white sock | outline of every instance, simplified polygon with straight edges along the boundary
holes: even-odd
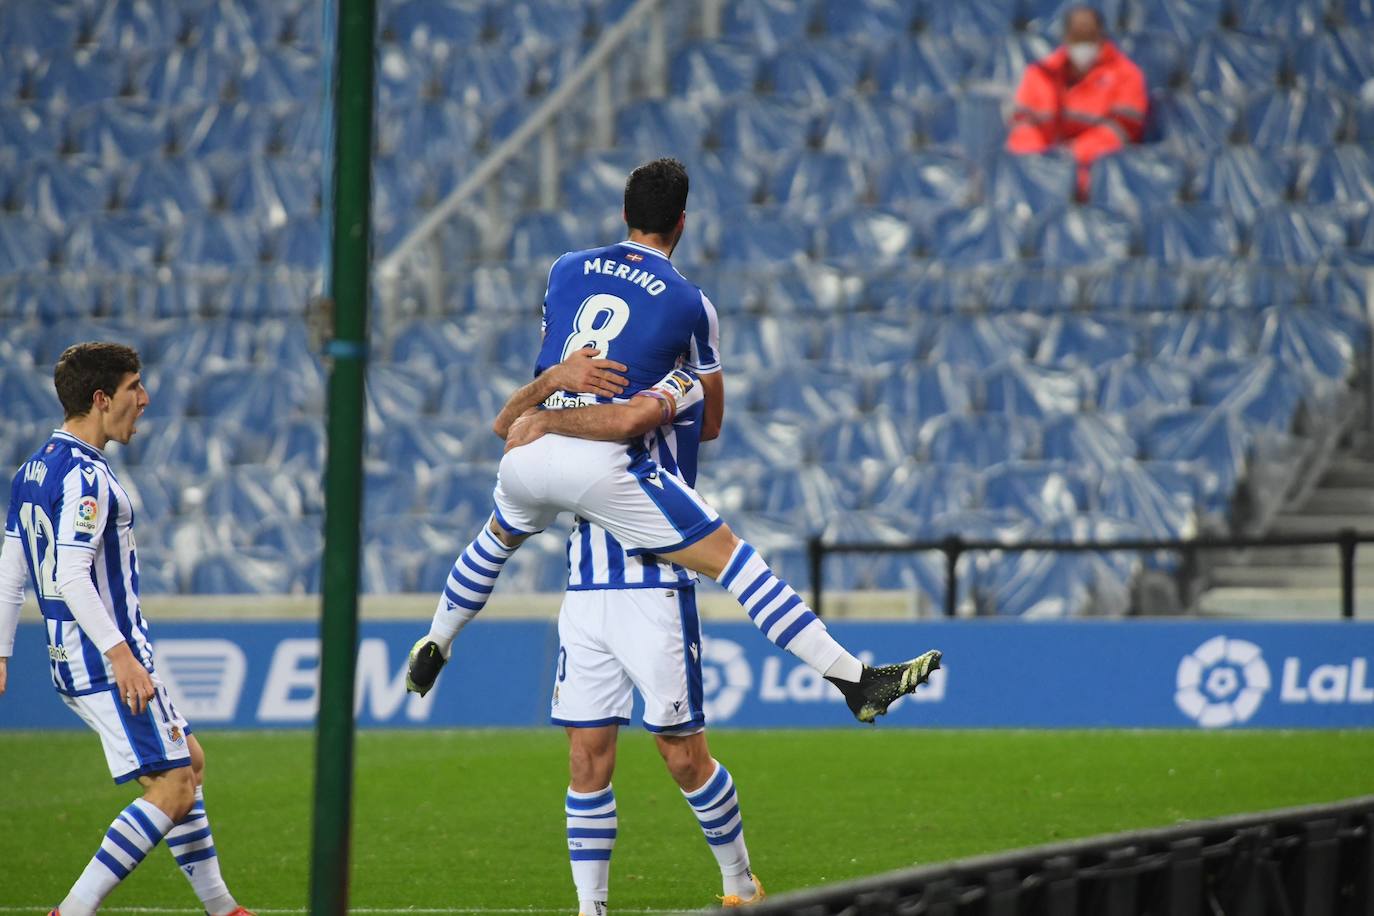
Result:
[[[137,799],[124,809],[112,823],[95,855],[58,908],[66,916],[87,916],[94,913],[110,892],[142,862],[148,853],[172,827],[172,821],[153,804],[143,799]]]
[[[569,788],[565,800],[565,810],[570,864],[582,915],[605,914],[608,895],[610,860],[617,833],[616,805],[612,786],[603,790],[582,794]]]
[[[722,873],[723,893],[748,898],[755,894],[749,866],[749,859],[743,833],[742,817],[735,787],[730,773],[719,761],[715,761],[716,766],[711,775],[701,787],[690,792],[684,790],[683,794],[698,820],[709,847],[717,860]]]
[[[862,664],[827,633],[827,629],[789,585],[775,575],[751,545],[740,540],[717,581],[735,596],[755,624],[771,642],[792,654],[821,674],[857,682]]]
[[[203,788],[197,787],[195,791],[195,802],[190,812],[166,834],[165,842],[174,857],[180,871],[185,875],[210,916],[225,916],[237,909],[238,904],[229,892],[221,876],[219,862],[203,800]]]
[[[455,561],[440,599],[427,637],[437,643],[446,658],[450,653],[452,644],[458,632],[483,609],[490,595],[505,563],[515,550],[506,546],[491,532],[489,521],[482,528],[476,539],[470,543]]]

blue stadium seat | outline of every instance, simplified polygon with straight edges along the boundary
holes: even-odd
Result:
[[[1074,199],[1077,170],[1073,159],[1066,154],[1020,155],[1007,153],[999,156],[994,163],[990,178],[990,201],[1006,210],[1018,210],[1028,217],[1034,213],[1042,213],[1070,202]]]
[[[363,495],[365,520],[371,523],[388,516],[410,514],[418,508],[418,479],[414,468],[406,464],[392,465],[389,461],[383,462],[369,460],[365,462]]]
[[[974,164],[961,156],[935,152],[920,152],[896,158],[877,182],[877,197],[884,205],[908,209],[918,216],[923,211],[939,212],[949,208],[962,208],[976,202],[978,172]]]
[[[1179,38],[1169,32],[1137,32],[1120,36],[1117,43],[1121,51],[1143,72],[1147,91],[1171,88],[1179,84],[1186,71],[1184,44]]]
[[[1329,211],[1305,207],[1280,206],[1272,208],[1260,216],[1254,226],[1251,243],[1251,257],[1260,263],[1286,266],[1314,264],[1328,255],[1339,253],[1348,243],[1348,229],[1341,217]]]
[[[1037,419],[1043,419],[1059,413],[1073,413],[1078,411],[1084,400],[1084,386],[1082,378],[1074,372],[1046,368],[1032,364],[1020,359],[1014,359],[983,372],[980,379],[983,395],[981,409],[986,412]]]
[[[772,55],[782,48],[806,36],[811,19],[812,3],[795,0],[746,0],[725,6],[722,18],[722,34],[727,38],[742,45],[756,47],[762,55]]]
[[[835,97],[854,92],[858,86],[863,66],[862,54],[856,49],[838,43],[813,39],[782,50],[761,67],[762,84],[778,98],[799,105],[820,105]]]
[[[73,222],[63,248],[62,258],[64,266],[80,269],[115,271],[132,271],[153,266],[161,251],[163,242],[160,226],[149,219],[133,214],[100,214],[77,219]]]
[[[934,417],[952,413],[968,413],[972,408],[971,381],[969,374],[952,365],[941,363],[918,363],[905,366],[899,376],[883,373],[874,379],[874,402],[881,408],[886,408],[891,415],[909,418],[911,422],[918,425]]]
[[[1038,33],[1013,31],[1003,35],[988,36],[982,43],[978,53],[974,54],[968,74],[970,80],[1012,88],[1018,85],[1028,67],[1043,59],[1054,51],[1054,44]]]
[[[987,307],[996,310],[1050,312],[1071,309],[1077,305],[1078,295],[1077,278],[1069,272],[1035,266],[1027,268],[1011,268],[997,271],[986,278],[983,294]]]
[[[1253,352],[1254,342],[1252,315],[1231,309],[1159,315],[1149,331],[1147,345],[1149,352],[1157,358],[1174,361],[1187,365],[1205,361],[1218,356],[1243,357]]]
[[[1374,200],[1374,161],[1363,146],[1353,144],[1343,144],[1321,150],[1300,180],[1307,202],[1317,204],[1350,204]]]
[[[292,567],[272,549],[252,548],[237,548],[204,555],[196,560],[189,576],[189,590],[191,594],[282,594],[289,591],[292,574]]]
[[[291,267],[305,269],[318,269],[323,262],[324,252],[328,241],[318,215],[291,218],[267,240],[266,251],[271,261]],[[313,192],[313,181],[306,193]]]
[[[915,9],[911,0],[819,0],[815,23],[822,28],[827,35],[860,43],[871,43],[890,35],[907,33],[911,30]]]
[[[938,463],[982,468],[1030,456],[1034,444],[1032,432],[1022,419],[995,414],[988,415],[978,414],[970,415],[948,414],[930,419],[921,425],[917,441],[917,452],[925,460]]]
[[[910,258],[917,245],[918,240],[911,223],[894,213],[875,209],[860,209],[832,219],[823,226],[818,237],[817,249],[833,262],[850,263],[868,268],[901,261]]]
[[[941,321],[927,359],[933,362],[983,369],[1017,356],[1027,356],[1033,344],[1033,337],[1024,325],[999,317],[962,315]]]
[[[882,477],[876,488],[873,500],[874,505],[890,514],[905,515],[917,524],[944,514],[968,510],[976,504],[978,485],[978,473],[967,468],[941,464],[929,464],[903,462]]]
[[[1137,448],[1135,441],[1127,435],[1120,423],[1101,413],[1085,413],[1049,418],[1041,428],[1041,451],[1043,460],[1060,462],[1097,471],[1112,467],[1135,456]]]
[[[77,9],[73,6],[50,4],[4,4],[0,9],[0,33],[5,36],[6,45],[15,49],[16,53],[29,57],[38,57],[43,48],[70,48],[76,45],[80,27]]]
[[[203,500],[199,508],[210,520],[231,520],[234,527],[250,530],[267,521],[278,518],[299,518],[302,513],[301,495],[291,475],[278,473],[275,469],[259,465],[243,465],[216,476],[203,484]]]
[[[0,371],[0,398],[6,406],[6,418],[13,421],[34,421],[51,420],[62,413],[51,380],[27,367],[16,366]],[[29,445],[30,451],[39,444],[35,442]]]
[[[166,472],[184,471],[194,475],[212,474],[224,471],[236,461],[239,452],[251,447],[249,433],[233,422],[200,418],[172,418],[158,424],[155,428],[143,431],[130,442],[125,451],[128,463]]]
[[[1332,6],[1334,13],[1339,17],[1339,21],[1351,26],[1364,27],[1374,25],[1374,3],[1369,0],[1337,0]]]
[[[1214,94],[1177,90],[1170,92],[1157,92],[1152,95],[1144,139],[1147,143],[1160,142],[1170,149],[1185,154],[1197,152],[1208,153],[1221,147],[1228,142],[1239,117],[1236,103]]]
[[[0,215],[0,276],[10,275],[46,269],[57,252],[57,245],[50,232],[41,225],[37,225],[28,217],[8,215]]]
[[[13,304],[6,304],[6,320],[12,324],[26,318],[37,318],[43,327],[55,333],[54,323],[59,320],[90,317],[100,310],[99,289],[79,273],[69,272],[59,275],[29,272],[22,272],[6,285],[6,298],[12,300]],[[0,346],[0,355],[7,364],[17,365],[43,351],[43,346],[6,353],[7,347]],[[4,254],[5,220],[0,220],[0,275],[5,273]],[[47,242],[46,235],[41,232],[24,235],[26,241],[32,238]],[[16,231],[23,232],[26,227],[18,226]],[[55,354],[43,354],[41,358],[46,363],[47,355]],[[31,265],[20,270],[32,271]]]
[[[189,406],[190,415],[233,420],[248,426],[259,421],[265,422],[321,409],[324,391],[316,379],[313,385],[306,378],[290,373],[286,368],[251,367],[232,368],[206,374],[198,381]]]
[[[915,451],[915,438],[912,425],[904,418],[889,417],[878,411],[867,416],[842,419],[814,430],[815,454],[818,461],[829,465],[855,467],[870,461],[889,466],[911,458]]]
[[[981,507],[987,510],[1013,512],[1042,524],[1088,511],[1091,507],[1091,489],[1083,472],[1072,466],[1058,463],[1034,461],[1030,462],[1018,461],[991,468],[984,475]]]
[[[481,4],[456,0],[407,0],[393,5],[380,16],[380,34],[432,59],[442,57],[455,50],[470,48],[480,43],[487,25],[487,7]]]
[[[1300,146],[1326,147],[1334,143],[1345,119],[1344,106],[1335,94],[1321,89],[1306,90],[1276,90],[1258,95],[1246,106],[1242,120],[1249,138],[1255,146],[1268,150]]]
[[[110,177],[93,159],[81,157],[66,157],[58,159],[42,159],[29,162],[20,168],[12,197],[23,214],[59,230],[72,218],[105,209],[111,198]]]
[[[1133,261],[1085,280],[1085,299],[1094,310],[1111,311],[1169,311],[1181,309],[1188,300],[1190,292],[1188,278],[1177,271],[1169,270],[1153,261]]]
[[[1374,75],[1374,49],[1369,40],[1367,28],[1347,27],[1322,31],[1299,44],[1294,54],[1293,64],[1295,81],[1299,87],[1310,89],[1328,89],[1352,95],[1360,93],[1361,89]]]
[[[168,329],[167,333],[144,353],[149,362],[180,366],[194,366],[200,371],[214,371],[223,368],[245,365],[253,361],[255,341],[255,326],[252,322],[224,320],[202,320],[191,323],[179,323]]]
[[[215,193],[211,175],[201,161],[188,157],[159,158],[149,159],[134,165],[125,174],[118,194],[124,209],[140,212],[173,224],[180,224],[188,218],[208,212],[214,203]]]
[[[60,129],[62,125],[60,114],[43,106],[31,104],[0,104],[0,161],[10,166],[25,162],[52,157],[59,153],[63,141]]]
[[[1285,39],[1301,35],[1309,35],[1325,28],[1328,3],[1323,0],[1228,0],[1235,14],[1234,27],[1242,31],[1264,35],[1276,39]]]
[[[1192,479],[1177,466],[1159,462],[1138,462],[1131,460],[1116,466],[1103,467],[1097,491],[1097,502],[1101,512],[1139,524],[1150,538],[1175,539],[1196,536],[1197,530],[1195,496]]]
[[[958,36],[971,40],[1001,35],[1010,32],[1016,17],[1016,0],[982,0],[974,3],[930,3],[919,7],[918,20],[930,31],[937,34]]]
[[[187,156],[199,156],[219,153],[260,154],[267,150],[271,134],[272,122],[253,106],[243,102],[235,103],[195,104],[171,109],[169,116],[169,128],[172,148]]]
[[[1151,209],[1144,217],[1145,252],[1149,255],[1167,264],[1178,265],[1226,259],[1234,256],[1238,245],[1235,227],[1225,213],[1213,206],[1202,204],[1182,204]]]
[[[1176,364],[1159,358],[1144,360],[1128,358],[1099,367],[1098,374],[1097,403],[1100,410],[1114,414],[1131,412],[1138,409],[1151,410],[1185,408],[1191,403],[1191,389],[1188,372]]]
[[[78,108],[118,97],[129,83],[128,56],[98,48],[79,47],[48,57],[33,78],[33,89],[36,96],[54,104],[70,108]]]
[[[943,150],[957,152],[968,158],[984,162],[996,157],[1004,147],[1007,130],[1003,94],[985,91],[966,90],[960,94],[936,96],[929,107],[924,120],[926,138],[929,144]]]
[[[1197,461],[1217,476],[1219,494],[1228,504],[1237,484],[1245,475],[1249,442],[1242,425],[1234,413],[1225,409],[1196,408],[1162,413],[1151,421],[1143,435],[1142,446],[1144,454],[1151,459],[1171,461]]]
[[[762,171],[759,167],[722,152],[704,151],[682,157],[691,178],[692,210],[695,216],[705,211],[724,217],[753,203],[760,183]],[[624,178],[630,172],[627,168],[622,175],[619,192],[615,204],[608,209],[618,217]]]
[[[324,423],[317,417],[286,417],[277,419],[268,426],[262,440],[263,450],[261,461],[285,472],[300,474],[303,478],[322,472],[325,464],[326,447]]]
[[[841,418],[857,416],[863,391],[854,373],[841,369],[813,368],[791,363],[757,378],[743,401],[754,410],[778,419],[801,423],[828,422]]]
[[[1214,32],[1203,37],[1191,54],[1193,63],[1189,73],[1194,90],[1215,92],[1224,97],[1238,99],[1245,98],[1276,83],[1282,59],[1282,47],[1271,40],[1239,32],[1227,30]]]
[[[967,52],[955,41],[948,37],[924,33],[916,36],[900,35],[887,49],[876,54],[871,66],[873,79],[878,93],[908,103],[927,99],[933,96],[952,94],[958,91],[968,70]]]
[[[538,55],[558,47],[576,45],[588,23],[585,6],[569,8],[569,4],[560,0],[531,0],[520,4],[497,4],[492,8],[494,24],[500,35],[502,46],[523,55]]]
[[[171,106],[220,102],[238,69],[238,61],[234,62],[207,47],[174,47],[147,53],[136,66],[131,82],[137,96]],[[268,101],[285,101],[282,97]]]
[[[450,519],[461,528],[481,525],[491,513],[494,486],[496,477],[492,467],[482,464],[458,464],[440,467],[425,484],[423,498],[426,512]]]
[[[279,225],[291,217],[316,216],[319,211],[321,189],[319,171],[307,162],[280,157],[252,158],[236,162],[223,187],[222,202],[228,212],[247,215],[254,214],[273,225]]]
[[[1296,368],[1309,375],[1347,381],[1355,366],[1353,342],[1342,333],[1339,325],[1329,316],[1317,310],[1275,307],[1265,310],[1257,349],[1258,354],[1272,356],[1282,363]]]
[[[1139,220],[1144,210],[1155,205],[1177,201],[1184,186],[1186,172],[1183,162],[1168,152],[1155,146],[1129,147],[1114,155],[1102,157],[1092,164],[1089,197],[1091,203]]]
[[[904,102],[850,95],[837,99],[821,120],[819,134],[821,147],[825,152],[842,154],[868,164],[869,168],[905,153],[911,148],[915,133],[914,117],[909,105]]]
[[[318,162],[322,157],[326,136],[324,128],[325,120],[321,105],[317,104],[277,105],[273,110],[276,115],[269,152]]]
[[[506,103],[522,99],[528,94],[530,76],[526,57],[513,55],[503,48],[480,46],[449,55],[440,75],[444,98],[453,99],[463,105],[489,111]]]
[[[157,526],[169,520],[176,513],[182,492],[175,486],[176,480],[160,474],[156,468],[144,467],[121,467],[116,472],[122,486],[130,493],[135,506],[140,530]]]
[[[1045,331],[1035,355],[1035,361],[1043,365],[1062,368],[1097,367],[1133,353],[1136,343],[1131,324],[1107,317],[1074,314],[1053,316]]]
[[[1292,303],[1303,298],[1302,287],[1291,271],[1284,269],[1266,269],[1242,262],[1232,266],[1204,272],[1199,279],[1198,297],[1201,305],[1207,307],[1263,308],[1271,305]]]
[[[766,98],[746,98],[724,107],[719,114],[715,128],[715,140],[724,155],[733,153],[763,164],[772,164],[781,150],[799,149],[806,146],[810,127],[808,119],[792,105]]]
[[[1067,206],[1041,220],[1036,230],[1035,250],[1047,265],[1066,267],[1090,265],[1104,260],[1121,261],[1130,257],[1135,246],[1132,221],[1101,208],[1088,206]]]
[[[236,267],[256,265],[262,257],[263,243],[259,226],[252,220],[239,217],[209,215],[187,220],[182,229],[168,236],[167,259],[184,265],[202,267]]]
[[[755,86],[757,63],[757,52],[746,45],[719,41],[687,44],[674,55],[670,65],[670,90],[672,97],[704,102],[723,100],[752,92]]]
[[[1022,246],[1020,234],[1002,212],[989,206],[980,206],[964,211],[950,210],[937,219],[932,234],[932,253],[948,266],[959,267],[1014,261],[1020,257]]]
[[[176,14],[175,4],[162,0],[155,2],[131,3],[107,0],[89,4],[89,18],[83,25],[82,31],[100,47],[127,53],[150,47],[164,47],[173,44],[178,36],[179,18]]]
[[[718,255],[721,262],[767,264],[785,263],[804,259],[810,247],[806,232],[797,220],[785,218],[774,210],[753,208],[727,221],[721,229]]]
[[[67,130],[79,154],[88,155],[109,166],[165,152],[169,137],[167,111],[160,106],[132,100],[112,100],[103,104],[89,106],[77,111],[68,119]]]
[[[1250,226],[1261,211],[1286,199],[1287,189],[1283,175],[1271,156],[1266,155],[1254,147],[1232,146],[1207,159],[1193,180],[1191,190],[1196,199],[1228,210],[1239,226]]]
[[[483,138],[483,121],[477,112],[450,99],[421,99],[388,111],[379,111],[377,144],[381,155],[403,154],[413,160],[417,154],[429,159],[461,158],[476,151]]]
[[[790,469],[777,469],[761,477],[758,483],[759,488],[749,506],[750,511],[761,512],[790,524],[800,536],[818,535],[840,516],[857,508],[856,494],[838,485],[836,481],[818,467],[810,466]]]
[[[321,83],[324,78],[319,57],[286,45],[279,45],[259,50],[257,54],[247,56],[236,70],[235,83],[239,96],[250,104],[267,105],[316,97],[321,91]]]
[[[1147,3],[1133,3],[1128,7],[1126,27],[1129,31],[1154,30],[1169,32],[1185,43],[1191,43],[1197,36],[1209,33],[1220,25],[1224,8],[1223,0],[1157,0]]]
[[[770,193],[787,214],[811,222],[830,214],[841,213],[854,207],[866,194],[866,179],[858,162],[839,154],[805,151],[787,161],[774,173],[769,184]]]
[[[519,262],[539,261],[549,262],[566,252],[588,247],[597,240],[590,238],[585,226],[567,211],[533,211],[519,216],[512,231],[508,249],[510,259]]]
[[[616,144],[626,149],[626,157],[636,159],[636,164],[663,155],[681,156],[701,148],[709,125],[707,115],[700,105],[685,100],[669,99],[646,99],[631,104],[621,109],[616,118]],[[628,168],[620,178],[623,191],[624,178],[628,173]]]
[[[1094,557],[1078,553],[1021,551],[1012,553],[1001,562],[989,565],[986,578],[980,576],[977,598],[981,613],[1033,618],[1054,618],[1086,615],[1094,611],[1095,586],[1101,563]]]
[[[293,566],[318,558],[322,552],[324,541],[322,517],[317,515],[295,518],[269,519],[253,530],[250,536],[252,547],[271,549],[286,559]]]
[[[848,371],[886,370],[899,371],[900,367],[910,363],[916,356],[917,337],[912,333],[909,324],[872,320],[857,320],[852,316],[839,316],[816,326],[816,332],[821,342],[820,359],[822,364],[847,367]]]
[[[1303,403],[1306,386],[1297,369],[1270,359],[1253,359],[1215,362],[1203,369],[1196,382],[1196,400],[1201,405],[1226,407],[1239,410],[1241,419],[1249,426],[1264,426],[1283,432],[1291,432],[1299,408]]]
[[[386,468],[400,470],[413,477],[420,477],[438,469],[462,461],[483,461],[491,457],[491,443],[496,443],[495,457],[499,458],[501,441],[487,432],[485,421],[480,426],[473,418],[457,416],[437,420],[408,413],[400,414],[374,424],[375,429],[369,431],[368,456],[379,460]]]

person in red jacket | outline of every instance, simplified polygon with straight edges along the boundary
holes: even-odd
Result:
[[[1101,14],[1091,7],[1081,6],[1070,9],[1064,19],[1064,44],[1049,56],[1028,66],[1017,90],[1007,150],[1019,154],[1041,153],[1061,144],[1068,146],[1079,165],[1079,194],[1086,197],[1089,166],[1094,160],[1141,139],[1148,102],[1145,81],[1140,69],[1105,37]]]

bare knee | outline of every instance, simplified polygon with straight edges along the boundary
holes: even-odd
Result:
[[[687,567],[703,575],[716,579],[723,573],[740,541],[723,522],[720,527],[704,538],[682,550],[660,554],[661,558]]]
[[[188,815],[195,802],[195,791],[196,781],[191,767],[179,767],[141,779],[145,789],[144,799],[158,808],[174,823],[178,823]]]
[[[683,790],[688,792],[701,788],[709,778],[716,764],[710,753],[704,733],[688,736],[656,736],[657,747],[673,779]]]
[[[570,786],[573,791],[581,793],[600,791],[610,785],[615,765],[615,738],[617,729],[613,726],[589,729],[568,728]]]

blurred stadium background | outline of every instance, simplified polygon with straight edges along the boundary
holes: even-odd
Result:
[[[1025,66],[1058,44],[1061,0],[665,0],[390,0],[378,3],[373,220],[377,272],[372,303],[362,584],[374,613],[423,614],[470,530],[485,517],[501,443],[486,431],[496,409],[529,374],[547,265],[561,252],[621,238],[620,197],[627,170],[651,156],[677,155],[692,174],[687,235],[674,260],[720,309],[729,406],[722,440],[704,449],[701,490],[794,583],[808,583],[806,540],[896,542],[952,536],[1006,541],[1322,534],[1363,527],[1374,504],[1369,313],[1374,282],[1374,10],[1372,0],[1108,0],[1100,5],[1113,38],[1144,69],[1152,100],[1144,143],[1094,164],[1087,201],[1074,200],[1075,166],[1067,157],[1013,157],[1002,152],[1011,94]],[[153,402],[136,439],[112,460],[137,501],[141,588],[154,614],[314,613],[320,576],[325,368],[320,355],[328,229],[328,89],[334,13],[323,0],[5,0],[0,18],[0,465],[16,467],[60,416],[50,377],[57,354],[78,339],[113,338],[140,348]],[[968,553],[960,561],[959,615],[1017,618],[1174,613],[1335,618],[1340,578],[1334,545],[1219,554],[1188,563],[1172,553]],[[938,615],[946,599],[940,554],[830,556],[825,577],[840,612],[916,618]],[[565,579],[563,543],[552,536],[530,542],[507,567],[501,588],[515,612],[551,611]],[[566,104],[549,105],[600,43],[606,54]],[[1357,591],[1357,616],[1369,617],[1374,591]],[[1357,569],[1374,573],[1374,550],[1361,550]]]

